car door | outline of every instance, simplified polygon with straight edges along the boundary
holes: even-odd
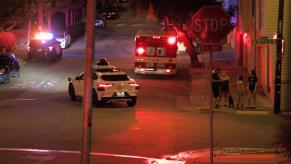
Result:
[[[75,77],[73,84],[74,86],[75,94],[78,96],[83,96],[84,92],[84,73],[80,74],[79,76]]]

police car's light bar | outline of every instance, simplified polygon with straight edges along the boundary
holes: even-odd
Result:
[[[51,40],[53,38],[53,34],[51,33],[43,32],[39,32],[37,33],[36,33],[34,38],[38,40]]]

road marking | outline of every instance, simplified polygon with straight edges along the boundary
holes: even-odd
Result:
[[[35,101],[37,99],[7,99],[5,100],[9,100],[22,101]]]
[[[58,83],[55,81],[42,81],[38,82],[34,81],[30,81],[28,82],[18,83],[13,85],[11,88],[49,88],[53,87]]]
[[[145,26],[145,24],[132,24],[131,26],[135,27],[140,26]]]
[[[155,162],[162,161],[168,161],[172,164],[182,164],[186,163],[184,161],[168,160],[162,159],[152,158],[141,156],[130,155],[116,154],[104,153],[94,152],[89,153],[94,156],[102,156],[115,157],[128,158],[137,159],[141,159],[151,161],[157,161]],[[35,149],[17,148],[0,148],[0,151],[18,152],[27,152],[44,153],[56,153],[73,154],[81,154],[81,152],[80,151],[62,150],[58,150],[40,149]]]
[[[115,26],[120,27],[125,26],[127,24],[118,24]]]

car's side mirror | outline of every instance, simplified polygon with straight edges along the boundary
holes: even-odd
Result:
[[[75,77],[75,80],[79,80],[83,79],[79,76]]]

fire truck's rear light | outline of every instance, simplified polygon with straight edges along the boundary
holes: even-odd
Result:
[[[136,50],[139,55],[142,55],[145,51],[146,50],[142,47],[138,47],[140,48],[136,48],[138,49]]]
[[[141,72],[145,72],[145,69],[143,68],[140,69]]]
[[[171,70],[170,69],[166,69],[166,72],[169,73],[170,73]]]
[[[168,44],[172,45],[175,44],[176,44],[176,37],[169,37],[168,40]]]

